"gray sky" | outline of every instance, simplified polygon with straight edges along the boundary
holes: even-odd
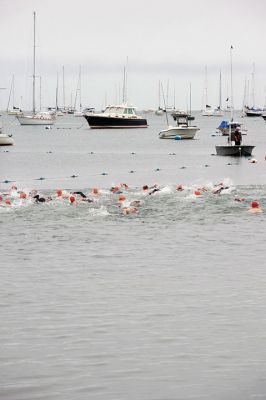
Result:
[[[0,91],[0,107],[6,108],[12,76],[15,73],[15,92],[16,104],[20,106],[21,96],[23,108],[31,108],[32,100],[32,83],[33,11],[36,11],[37,57],[37,74],[42,76],[42,105],[55,105],[56,74],[59,73],[59,97],[62,105],[62,65],[65,69],[65,83],[66,103],[73,103],[76,91],[79,65],[82,71],[82,105],[103,108],[106,97],[108,103],[117,102],[122,93],[123,67],[128,56],[128,82],[127,89],[129,101],[139,108],[158,107],[158,81],[162,80],[166,93],[167,81],[169,88],[169,105],[174,104],[174,90],[176,108],[187,108],[188,102],[189,82],[192,86],[192,108],[201,109],[205,82],[205,66],[207,66],[208,87],[208,103],[214,106],[218,104],[219,90],[219,74],[220,68],[222,73],[222,93],[224,99],[230,90],[229,77],[230,45],[233,44],[233,63],[234,101],[236,108],[240,108],[243,102],[245,79],[249,81],[250,93],[252,85],[251,71],[255,63],[255,93],[256,105],[265,105],[266,69],[266,53],[264,47],[266,32],[265,16],[266,12],[266,0],[256,0],[255,5],[249,0],[168,0],[157,2],[135,0],[132,2],[123,0],[103,1],[78,0],[69,2],[65,0],[0,0],[1,10],[0,38],[1,42],[1,63],[0,86],[8,89]],[[39,100],[39,86],[37,92],[37,103]]]

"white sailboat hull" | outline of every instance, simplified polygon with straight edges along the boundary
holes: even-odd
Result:
[[[179,126],[175,126],[177,127],[170,127],[167,129],[163,130],[159,133],[159,137],[162,139],[179,139],[177,138],[186,139],[194,139],[195,136],[199,128],[198,128],[194,126],[183,126],[185,127]]]
[[[20,124],[23,125],[53,125],[55,121],[53,120],[55,119],[45,117],[27,116],[17,116],[17,118]]]
[[[202,112],[202,116],[213,116],[220,117],[224,115],[223,111],[221,110],[216,110],[210,109],[212,110],[206,110]]]

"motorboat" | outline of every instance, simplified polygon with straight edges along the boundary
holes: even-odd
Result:
[[[13,135],[10,135],[3,133],[1,127],[0,130],[0,146],[14,145],[12,144],[14,144],[14,140],[12,136]]]
[[[84,114],[84,116],[88,123],[91,129],[92,128],[143,128],[147,127],[147,120],[141,116],[137,115],[135,107],[129,106],[125,103],[126,104],[107,106],[103,113],[94,113],[88,112]]]
[[[176,118],[176,126],[168,126],[168,128],[163,130],[159,132],[159,138],[164,139],[173,139],[177,140],[184,139],[194,139],[194,138],[196,134],[199,129],[197,126],[193,126],[189,125],[187,117],[180,117]]]
[[[255,146],[251,145],[242,145],[242,136],[240,128],[240,124],[234,121],[234,109],[232,103],[231,105],[231,123],[227,125],[229,130],[228,134],[227,145],[216,145],[216,154],[219,156],[232,156],[236,157],[247,156],[251,156],[253,150]],[[232,64],[232,54],[233,46],[231,46],[230,51],[230,60],[231,82],[231,104],[232,102],[233,94],[233,88],[232,69],[233,71]],[[234,130],[231,130],[232,126]]]
[[[251,156],[252,154],[252,152],[255,146],[247,145],[232,145],[230,142],[226,145],[217,145],[216,147],[216,151],[217,155],[222,156],[232,156],[236,157],[247,156]]]

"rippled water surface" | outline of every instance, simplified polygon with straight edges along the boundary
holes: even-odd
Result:
[[[38,189],[45,196],[55,194],[55,188],[78,189],[90,194],[92,187],[99,186],[102,194],[92,203],[69,204],[68,200],[54,200],[44,205],[18,199],[12,207],[0,207],[1,262],[0,273],[0,364],[0,398],[7,400],[51,399],[56,400],[115,400],[266,399],[266,327],[265,308],[266,300],[265,243],[266,199],[265,162],[266,124],[262,119],[244,120],[248,130],[243,142],[256,145],[254,156],[258,162],[253,164],[246,158],[237,160],[214,156],[216,143],[222,144],[227,140],[214,134],[218,118],[197,118],[195,122],[201,129],[194,141],[165,141],[157,139],[159,130],[165,126],[164,118],[147,115],[150,125],[148,129],[133,131],[90,131],[82,119],[64,116],[50,131],[40,127],[19,127],[14,119],[5,119],[6,130],[14,133],[15,147],[0,149],[0,193],[8,192],[14,180],[22,190]],[[124,216],[118,204],[118,196],[109,191],[110,186],[124,182],[130,186],[124,193],[128,201],[141,200],[138,213]],[[210,190],[197,197],[193,190],[204,185],[209,189],[223,180],[230,187],[217,196]],[[264,213],[253,215],[247,212],[253,199],[258,200]],[[142,185],[160,184],[161,190],[151,195],[142,193]],[[182,183],[185,191],[176,191],[176,185]],[[236,195],[246,201],[235,202]]]

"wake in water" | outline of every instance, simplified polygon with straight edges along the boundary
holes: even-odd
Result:
[[[140,213],[142,209],[150,203],[151,198],[162,200],[164,198],[171,199],[176,201],[181,200],[185,202],[205,202],[207,206],[212,200],[222,196],[226,196],[231,200],[235,202],[244,203],[249,212],[256,213],[261,213],[262,209],[260,207],[258,198],[243,197],[231,180],[226,178],[221,182],[217,184],[210,182],[202,184],[197,183],[190,185],[177,184],[177,185],[160,186],[157,184],[150,186],[146,185],[136,188],[131,188],[125,183],[106,189],[93,188],[89,190],[82,190],[72,191],[59,189],[55,191],[43,193],[34,189],[30,190],[26,189],[21,189],[14,185],[8,190],[0,193],[0,211],[4,212],[32,206],[54,206],[55,208],[78,207],[84,207],[88,208],[91,215],[106,216],[119,213],[126,216]],[[163,200],[162,204],[166,204]]]

